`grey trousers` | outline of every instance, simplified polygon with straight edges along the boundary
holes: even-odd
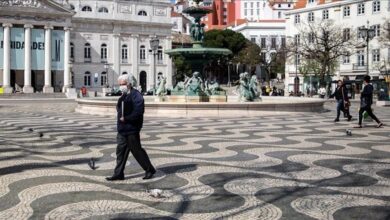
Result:
[[[148,156],[146,152],[142,147],[140,141],[140,135],[139,133],[127,135],[122,135],[118,133],[117,136],[117,145],[116,152],[117,160],[116,166],[114,172],[114,176],[124,176],[124,170],[130,151],[134,157],[139,164],[145,171],[149,171],[154,170],[154,168],[150,161]]]

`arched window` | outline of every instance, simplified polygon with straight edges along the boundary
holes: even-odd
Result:
[[[86,86],[90,86],[91,84],[91,73],[87,71],[86,73],[85,71],[84,78],[84,85]]]
[[[101,60],[102,62],[106,62],[107,60],[107,46],[104,42],[101,46]]]
[[[146,50],[144,45],[141,45],[140,48],[140,61],[141,63],[145,63],[146,57]]]
[[[84,6],[82,9],[82,11],[87,12],[92,12],[92,8],[89,6]]]
[[[98,9],[98,12],[101,13],[108,13],[109,12],[107,8],[106,7],[102,7]]]
[[[106,72],[102,72],[101,75],[101,86],[106,86],[107,84],[107,73]]]
[[[122,63],[127,63],[128,61],[127,62],[128,58],[128,48],[126,44],[122,45],[121,53]]]
[[[157,56],[157,60],[159,64],[162,64],[163,62],[163,50],[161,46],[158,47]]]
[[[147,16],[147,15],[146,11],[142,10],[138,12],[138,15],[141,16]]]
[[[69,6],[71,10],[75,10],[75,6],[73,4],[69,4]]]
[[[84,54],[85,62],[91,62],[91,47],[89,43],[86,43],[84,47]]]
[[[122,75],[127,75],[129,73],[125,72],[122,72]]]
[[[73,59],[74,59],[74,45],[71,41],[70,46],[70,58]]]

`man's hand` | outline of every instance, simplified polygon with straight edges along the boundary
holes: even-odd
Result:
[[[121,117],[120,120],[121,122],[125,122],[125,121],[124,117]]]

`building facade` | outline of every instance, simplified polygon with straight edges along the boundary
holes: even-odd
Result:
[[[299,27],[305,23],[324,20],[333,20],[334,23],[344,28],[342,33],[352,33],[350,35],[356,38],[356,42],[360,42],[361,47],[357,47],[349,56],[340,57],[335,71],[333,74],[333,80],[341,79],[358,80],[368,73],[375,79],[379,79],[383,78],[381,70],[385,64],[389,62],[390,56],[390,51],[389,44],[384,44],[380,39],[383,28],[390,20],[390,1],[386,0],[298,0],[295,9],[287,12],[287,27],[286,32],[288,37],[292,39],[299,35]],[[299,74],[300,59],[298,55],[286,63],[286,76],[285,85],[289,92],[294,90],[294,79],[296,75],[300,78],[300,91],[306,91],[308,84],[302,75]],[[367,27],[374,29],[373,38],[369,40],[369,49],[367,58],[367,49],[365,40],[363,38],[358,28]],[[361,87],[357,84],[356,93]]]
[[[122,74],[132,74],[137,80],[139,85],[144,92],[153,88],[159,75],[167,77],[167,85],[171,87],[172,71],[172,63],[168,56],[164,54],[164,50],[171,48],[171,12],[169,0],[148,0],[140,1],[132,0],[122,1],[100,0],[71,0],[67,1],[39,0],[30,1],[8,0],[8,4],[3,3],[0,8],[3,27],[4,50],[2,54],[6,55],[11,50],[11,57],[4,56],[4,62],[1,82],[7,93],[19,87],[29,88],[29,80],[33,81],[30,89],[24,89],[25,92],[41,92],[64,91],[68,87],[72,86],[76,88],[86,87],[90,90],[101,91],[105,88],[117,86],[117,77]],[[13,46],[14,38],[24,42],[29,42],[33,45],[30,53],[28,43],[21,52],[16,51],[14,57]],[[35,55],[34,45],[41,42],[52,45],[51,49],[44,47],[44,56]],[[25,60],[31,60],[24,63],[22,68],[11,65],[19,54],[26,55]],[[150,41],[156,37],[160,40],[158,47],[152,50]],[[23,21],[19,18],[22,14],[28,14]],[[19,9],[20,13],[15,13],[15,9]],[[24,31],[15,28],[24,27]],[[63,54],[63,58],[55,53]],[[32,54],[30,59],[26,54]],[[37,8],[32,4],[41,6]]]

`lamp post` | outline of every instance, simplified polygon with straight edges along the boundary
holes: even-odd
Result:
[[[231,83],[230,79],[231,69],[232,62],[230,60],[228,63],[229,67],[228,65],[228,84],[227,82],[228,87],[231,87]]]
[[[151,50],[149,50],[153,55],[153,95],[155,95],[156,83],[156,55],[158,54],[159,40],[155,35],[150,41],[150,46]]]
[[[300,82],[298,75],[297,76],[298,72],[298,49],[296,45],[295,47],[295,70],[294,87],[294,95],[297,96],[298,96],[299,88],[299,80]]]
[[[104,67],[106,73],[105,86],[107,89],[109,87],[108,82],[108,75],[109,77],[108,73],[109,65],[110,64],[106,63],[105,62]]]
[[[374,37],[375,31],[375,29],[369,27],[369,21],[367,21],[367,27],[359,28],[359,30],[363,39],[366,41],[366,47],[367,61],[367,65],[366,70],[368,76],[369,74],[369,40],[370,40]]]

